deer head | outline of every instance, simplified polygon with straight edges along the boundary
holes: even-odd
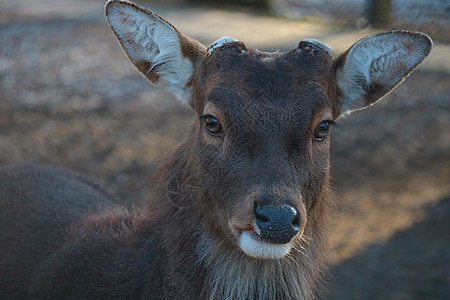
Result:
[[[430,52],[432,41],[426,34],[407,31],[394,31],[371,35],[360,40],[335,59],[330,47],[319,41],[311,39],[301,40],[297,48],[285,53],[263,53],[247,48],[245,44],[231,37],[220,38],[207,47],[188,37],[158,15],[133,3],[125,1],[108,1],[106,8],[106,15],[110,26],[129,59],[146,78],[154,84],[175,94],[179,100],[191,106],[197,116],[187,143],[190,158],[187,168],[202,192],[195,202],[213,239],[229,243],[239,252],[253,258],[264,259],[277,259],[294,252],[304,236],[315,237],[328,197],[330,128],[339,117],[372,105],[401,83]]]

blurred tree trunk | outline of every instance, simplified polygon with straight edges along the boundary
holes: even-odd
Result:
[[[391,22],[391,0],[369,0],[370,5],[369,6],[369,20],[372,26],[375,27],[384,27],[388,26]]]

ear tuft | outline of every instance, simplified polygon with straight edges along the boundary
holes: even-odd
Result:
[[[105,14],[109,25],[129,59],[146,78],[153,83],[173,93],[184,102],[191,102],[191,91],[189,87],[196,62],[205,54],[205,48],[201,44],[185,36],[169,23],[156,14],[131,2],[125,1],[112,0],[107,2],[105,9]]]
[[[342,114],[347,114],[353,111],[362,109],[374,103],[387,94],[403,81],[431,51],[432,43],[431,39],[423,33],[407,31],[392,31],[369,36],[358,41],[346,52],[336,59],[334,66],[338,86],[341,94],[340,101]]]

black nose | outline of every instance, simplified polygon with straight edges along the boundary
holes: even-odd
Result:
[[[260,230],[260,237],[273,243],[282,244],[288,243],[299,231],[300,223],[300,218],[296,209],[289,205],[277,206],[267,205],[259,206],[256,203],[254,212],[256,220],[256,223]]]

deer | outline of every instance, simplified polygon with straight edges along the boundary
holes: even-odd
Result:
[[[372,105],[399,85],[431,51],[432,41],[426,34],[412,31],[390,31],[364,37],[336,58],[331,47],[315,39],[302,39],[296,49],[286,52],[268,53],[250,49],[234,37],[221,37],[207,47],[187,36],[157,14],[132,2],[112,0],[105,5],[107,22],[130,61],[153,84],[175,94],[181,102],[192,107],[195,117],[182,143],[157,170],[152,180],[152,199],[144,207],[126,208],[102,187],[84,175],[59,167],[28,164],[7,165],[0,168],[0,283],[2,299],[314,299],[323,285],[330,248],[327,238],[335,204],[330,186],[330,132],[337,119]]]

